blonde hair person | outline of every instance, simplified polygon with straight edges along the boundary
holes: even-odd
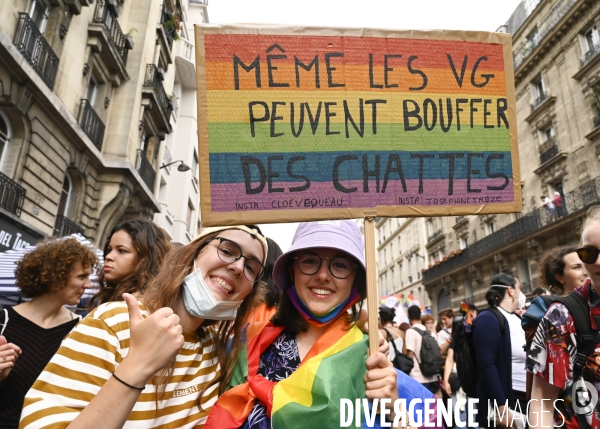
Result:
[[[89,314],[66,339],[26,396],[20,428],[57,427],[84,428],[136,428],[169,427],[192,428],[202,427],[218,394],[223,372],[219,369],[228,367],[226,345],[233,330],[240,330],[262,272],[268,249],[266,241],[256,226],[206,228],[192,243],[170,251],[161,269],[138,300],[128,293],[122,295],[126,302],[109,302],[101,305]],[[213,325],[223,319],[217,332]]]

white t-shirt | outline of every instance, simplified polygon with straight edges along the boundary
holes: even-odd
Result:
[[[526,391],[526,373],[525,369],[526,359],[526,354],[523,348],[526,342],[524,330],[522,329],[521,320],[518,316],[512,313],[509,313],[500,307],[497,307],[502,313],[508,321],[510,331],[511,345],[512,369],[512,389],[517,391],[524,392]]]
[[[441,346],[447,342],[447,340],[451,338],[451,328],[444,328],[437,333],[437,337],[438,345]]]
[[[414,365],[411,371],[410,376],[420,383],[427,383],[436,381],[437,379],[436,375],[427,377],[422,374],[419,364],[420,358],[420,353],[422,342],[422,338],[420,334],[412,328],[416,328],[421,330],[427,332],[425,326],[419,323],[412,326],[406,332],[405,337],[406,349],[413,352],[413,357]]]

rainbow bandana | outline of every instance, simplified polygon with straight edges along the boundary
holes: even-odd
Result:
[[[351,293],[346,301],[333,308],[326,313],[322,314],[313,314],[299,296],[294,285],[293,285],[287,289],[286,293],[294,306],[306,321],[318,327],[322,327],[330,322],[346,311],[359,300],[359,295],[356,289],[352,289]]]
[[[345,318],[340,317],[334,320],[313,346],[296,371],[286,379],[278,382],[272,382],[257,374],[261,354],[283,331],[285,327],[277,327],[268,322],[250,323],[246,329],[247,343],[242,350],[238,359],[231,382],[232,388],[221,396],[213,407],[204,427],[206,429],[232,429],[242,427],[257,400],[267,407],[267,414],[270,418],[273,429],[290,429],[298,427],[298,422],[302,422],[302,427],[339,427],[340,418],[339,411],[340,398],[348,398],[352,400],[365,397],[365,388],[363,378],[366,371],[365,361],[368,347],[366,337],[355,325],[349,329]]]

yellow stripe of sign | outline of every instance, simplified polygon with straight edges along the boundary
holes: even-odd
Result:
[[[450,109],[455,122],[459,109],[461,124],[470,125],[472,116],[473,126],[497,123],[498,112],[506,109],[506,99],[502,97],[482,96],[475,94],[432,94],[410,93],[389,93],[382,97],[370,92],[350,92],[342,93],[334,91],[302,92],[278,91],[211,91],[207,93],[208,109],[208,122],[241,123],[250,123],[251,113],[254,123],[268,123],[272,120],[278,123],[291,123],[292,103],[294,104],[294,122],[298,123],[301,118],[301,104],[308,103],[304,107],[304,123],[309,124],[309,109],[314,121],[321,101],[319,122],[344,123],[349,115],[356,124],[360,119],[360,99],[363,99],[362,108],[365,123],[372,123],[375,113],[377,123],[404,123],[404,111],[417,112],[420,117],[424,117],[425,113],[432,122],[435,115],[439,124],[439,117],[443,115],[444,123],[448,123],[448,119]]]

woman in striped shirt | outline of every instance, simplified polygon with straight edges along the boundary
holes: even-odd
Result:
[[[266,240],[256,227],[235,226],[222,228],[208,228],[190,244],[173,250],[169,253],[161,270],[138,301],[128,293],[123,295],[126,302],[111,302],[100,305],[73,330],[26,396],[20,428],[63,427],[80,428],[183,428],[202,427],[218,394],[221,377],[219,368],[227,365],[226,345],[232,331],[239,332],[256,289],[254,285],[261,277],[267,250]],[[226,320],[216,331],[211,325],[219,320]],[[237,322],[232,322],[239,307]],[[234,348],[239,338],[234,337]]]

